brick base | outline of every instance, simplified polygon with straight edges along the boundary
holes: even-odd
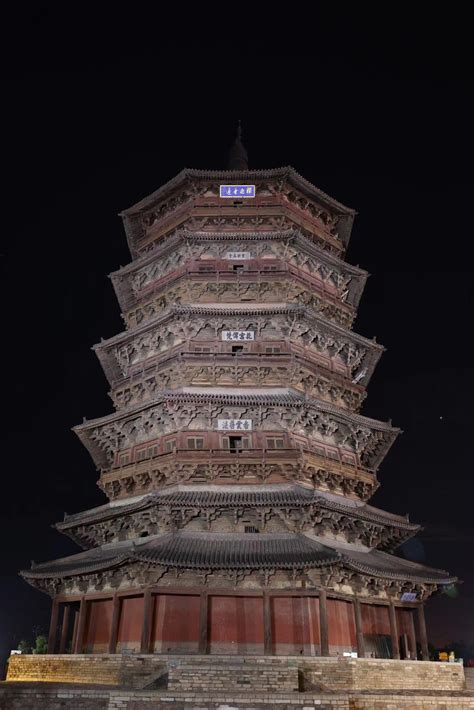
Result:
[[[30,708],[37,710],[281,710],[347,710],[474,710],[474,693],[426,694],[414,692],[410,694],[376,694],[368,693],[350,694],[336,693],[329,695],[325,694],[299,693],[271,695],[255,694],[204,694],[116,690],[80,687],[62,687],[51,684],[2,683],[0,687],[0,710],[23,710]]]
[[[419,710],[474,710],[474,692],[465,690],[464,668],[458,664],[369,659],[289,657],[185,656],[69,655],[23,656],[15,655],[10,659],[7,682],[0,684],[0,710],[23,710],[28,707],[37,710],[235,710]]]
[[[10,658],[7,681],[46,682],[119,686],[140,689],[164,687],[174,690],[209,693],[225,691],[252,690],[262,693],[287,693],[299,690],[308,692],[395,691],[465,691],[464,669],[461,664],[414,661],[400,661],[373,659],[355,659],[339,657],[281,657],[215,656],[105,655],[15,655]],[[157,687],[160,677],[164,682]]]

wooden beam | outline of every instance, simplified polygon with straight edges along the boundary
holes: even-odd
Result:
[[[264,630],[264,655],[273,655],[272,625],[271,602],[270,597],[267,592],[263,592],[263,608]]]
[[[59,603],[56,597],[52,602],[52,606],[50,624],[48,639],[48,654],[54,654],[56,650],[57,629],[58,625],[58,621]]]
[[[59,653],[64,654],[66,649],[67,637],[69,625],[70,609],[70,605],[66,604],[63,611],[62,624],[60,642]]]
[[[199,632],[199,653],[204,654],[208,653],[208,610],[209,600],[207,591],[202,591],[200,595],[200,609]]]
[[[391,635],[392,655],[392,659],[400,659],[400,654],[399,637],[395,606],[391,600],[389,606],[389,611],[390,631]]]
[[[116,650],[118,635],[120,616],[121,601],[119,595],[114,595],[113,600],[112,614],[111,629],[111,633],[109,641],[108,652],[110,654],[115,654]]]
[[[74,651],[75,654],[82,654],[84,645],[84,638],[86,622],[87,610],[87,603],[86,598],[82,597],[80,602],[79,615],[77,627],[76,641]]]
[[[427,635],[425,616],[424,610],[424,606],[421,602],[418,607],[418,622],[419,626],[420,640],[422,655],[422,660],[426,661],[430,660],[429,655]]]
[[[153,606],[154,598],[150,587],[144,590],[144,610],[140,652],[147,655],[150,651],[152,626]]]
[[[329,656],[329,646],[328,625],[327,602],[327,594],[325,589],[321,588],[319,595],[319,609],[320,631],[321,656]]]
[[[360,658],[365,658],[365,643],[363,631],[362,617],[360,600],[357,598],[355,598],[353,603],[356,633],[357,651]]]

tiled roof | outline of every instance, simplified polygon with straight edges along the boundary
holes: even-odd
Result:
[[[133,272],[147,264],[152,262],[164,252],[168,252],[182,239],[201,242],[236,241],[240,242],[261,240],[266,241],[287,240],[295,238],[307,243],[307,247],[317,252],[320,258],[353,275],[367,277],[368,272],[360,267],[353,265],[342,259],[320,248],[302,232],[297,229],[275,231],[235,232],[225,231],[217,232],[194,231],[183,229],[178,230],[160,242],[150,251],[108,275],[113,279],[122,277],[127,274]]]
[[[342,204],[309,182],[291,166],[269,169],[240,171],[232,170],[226,170],[214,171],[185,168],[174,177],[151,194],[120,213],[121,216],[131,216],[145,209],[163,197],[188,179],[204,179],[217,180],[221,179],[230,180],[243,180],[285,177],[292,178],[304,189],[322,199],[329,205],[344,214],[354,216],[357,211]]]
[[[85,552],[32,566],[30,570],[22,571],[21,574],[26,578],[33,578],[63,577],[72,576],[78,574],[84,574],[111,568],[119,564],[127,559],[127,555],[123,555],[123,550],[115,549],[94,548]]]
[[[158,564],[190,568],[222,569],[249,568],[288,568],[317,567],[329,564],[339,559],[339,553],[328,548],[301,535],[285,534],[253,534],[241,535],[237,534],[187,533],[183,532],[169,535],[144,545],[136,550],[135,555],[139,559]]]
[[[88,573],[113,567],[126,561],[142,560],[155,565],[183,568],[218,569],[256,568],[260,569],[277,567],[281,569],[309,567],[317,567],[337,561],[340,556],[338,551],[329,549],[317,542],[310,540],[303,535],[287,534],[249,534],[245,535],[231,534],[193,533],[182,532],[155,537],[148,542],[136,545],[131,542],[125,545],[121,544],[94,549],[77,555],[36,565],[31,570],[23,571],[22,575],[27,578],[65,577]]]
[[[115,506],[106,505],[89,511],[66,517],[64,521],[56,525],[57,529],[66,530],[81,525],[100,521],[135,512],[154,506],[167,506],[180,508],[199,507],[234,508],[279,506],[284,507],[306,507],[313,505],[345,514],[352,517],[406,530],[416,531],[421,527],[401,516],[395,515],[368,505],[355,506],[322,495],[318,492],[300,487],[284,488],[269,490],[231,490],[227,486],[224,491],[201,489],[163,491],[142,497],[138,500],[122,506]]]
[[[299,407],[312,407],[317,410],[329,413],[344,421],[358,424],[395,435],[402,431],[389,423],[373,419],[344,409],[324,401],[309,397],[289,388],[271,388],[273,393],[267,393],[268,388],[254,388],[259,391],[252,394],[235,394],[235,388],[229,387],[220,387],[221,392],[217,393],[210,392],[204,387],[190,386],[179,390],[163,390],[160,396],[148,403],[145,407],[141,404],[122,409],[118,412],[96,419],[85,421],[81,424],[73,427],[73,431],[81,432],[117,420],[125,419],[129,416],[151,408],[161,401],[180,402],[191,402],[204,403],[208,402],[238,406],[261,405],[289,405]]]
[[[456,581],[456,578],[450,577],[449,573],[443,570],[436,569],[423,565],[383,552],[376,550],[372,550],[369,552],[357,552],[352,550],[347,553],[343,552],[343,560],[353,569],[368,574],[373,574],[380,577],[392,579],[403,579],[446,584]]]
[[[335,564],[381,578],[444,584],[449,584],[457,580],[444,571],[431,568],[375,550],[354,550],[325,540],[325,544],[301,534],[242,534],[192,533],[181,532],[156,536],[145,542],[138,544],[132,542],[109,545],[73,556],[37,565],[21,574],[28,579],[67,577],[90,573],[137,561],[154,565],[185,569],[309,569]]]
[[[132,339],[157,327],[163,325],[175,316],[190,315],[229,316],[237,315],[252,316],[282,314],[289,314],[307,319],[314,323],[317,323],[319,328],[330,332],[348,340],[362,345],[372,351],[384,352],[384,346],[355,332],[341,326],[327,319],[301,304],[284,303],[266,304],[236,303],[204,304],[172,305],[166,311],[138,326],[121,332],[94,345],[92,349],[96,351],[105,350]]]

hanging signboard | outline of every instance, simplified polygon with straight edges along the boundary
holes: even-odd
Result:
[[[230,251],[232,252],[227,252],[225,256],[225,259],[230,260],[240,260],[251,259],[252,257],[250,252],[238,251]]]
[[[248,431],[252,430],[252,420],[248,419],[218,419],[218,430],[223,431]]]
[[[255,331],[222,331],[221,334],[222,340],[227,341],[253,341],[255,338]]]
[[[255,198],[255,185],[220,185],[220,198]]]
[[[417,599],[417,595],[416,593],[412,593],[406,592],[402,594],[401,599],[403,601],[412,602],[416,600]]]

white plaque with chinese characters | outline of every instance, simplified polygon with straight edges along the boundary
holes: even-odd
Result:
[[[255,331],[226,331],[221,331],[222,340],[227,341],[253,341],[255,338]]]
[[[230,260],[247,260],[252,258],[252,256],[250,252],[246,251],[230,251],[225,254],[225,259]]]
[[[218,419],[218,431],[252,431],[252,420],[248,419]]]
[[[417,593],[407,592],[406,592],[401,595],[401,601],[414,602],[417,598]]]
[[[254,198],[256,193],[255,185],[220,185],[220,198]]]

